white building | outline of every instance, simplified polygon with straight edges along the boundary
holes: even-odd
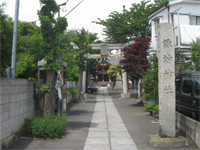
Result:
[[[164,22],[172,23],[174,28],[174,40],[175,48],[180,48],[182,52],[186,57],[187,60],[190,56],[191,51],[190,50],[190,43],[198,37],[200,38],[200,0],[169,0],[169,1],[163,4],[163,5],[156,9],[148,15],[149,21],[151,25],[151,39],[152,37],[151,50],[149,51],[153,51],[157,50],[157,42],[158,24]]]

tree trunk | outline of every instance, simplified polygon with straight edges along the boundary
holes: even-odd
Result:
[[[55,71],[53,70],[46,70],[46,74],[47,78],[46,83],[50,83],[49,84],[50,91],[45,91],[44,100],[44,116],[49,116],[53,114],[54,113],[55,97],[54,93],[55,85],[55,81],[54,77],[55,75]]]
[[[78,85],[77,96],[77,100],[76,98],[77,102],[79,102],[81,101],[80,95],[81,97],[82,84],[83,70],[83,64],[79,69],[80,72]]]

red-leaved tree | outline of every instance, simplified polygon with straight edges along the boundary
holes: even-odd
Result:
[[[131,80],[137,79],[142,77],[142,73],[147,70],[150,66],[150,64],[147,58],[148,54],[148,49],[150,49],[150,43],[151,39],[147,37],[145,38],[141,38],[135,39],[133,44],[127,46],[122,49],[122,52],[124,52],[124,55],[120,61],[120,62],[122,65],[125,72],[127,72],[128,75]]]

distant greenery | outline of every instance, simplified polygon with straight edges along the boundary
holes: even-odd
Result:
[[[196,40],[191,43],[191,49],[189,49],[193,52],[191,54],[191,58],[192,62],[196,65],[195,66],[191,66],[191,69],[196,71],[200,71],[200,38],[196,38]]]
[[[36,138],[51,139],[58,138],[62,136],[64,134],[66,126],[67,126],[67,120],[65,115],[61,115],[63,116],[52,116],[44,118],[42,117],[36,117],[33,119],[25,119],[25,123],[24,124],[21,132],[22,136],[28,137],[31,138]]]
[[[67,88],[67,94],[72,94],[77,93],[77,88],[76,88],[71,87]]]

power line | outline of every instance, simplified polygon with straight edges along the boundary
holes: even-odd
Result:
[[[85,0],[83,0],[79,3],[71,10],[63,17],[65,17],[70,13],[78,6]]]

